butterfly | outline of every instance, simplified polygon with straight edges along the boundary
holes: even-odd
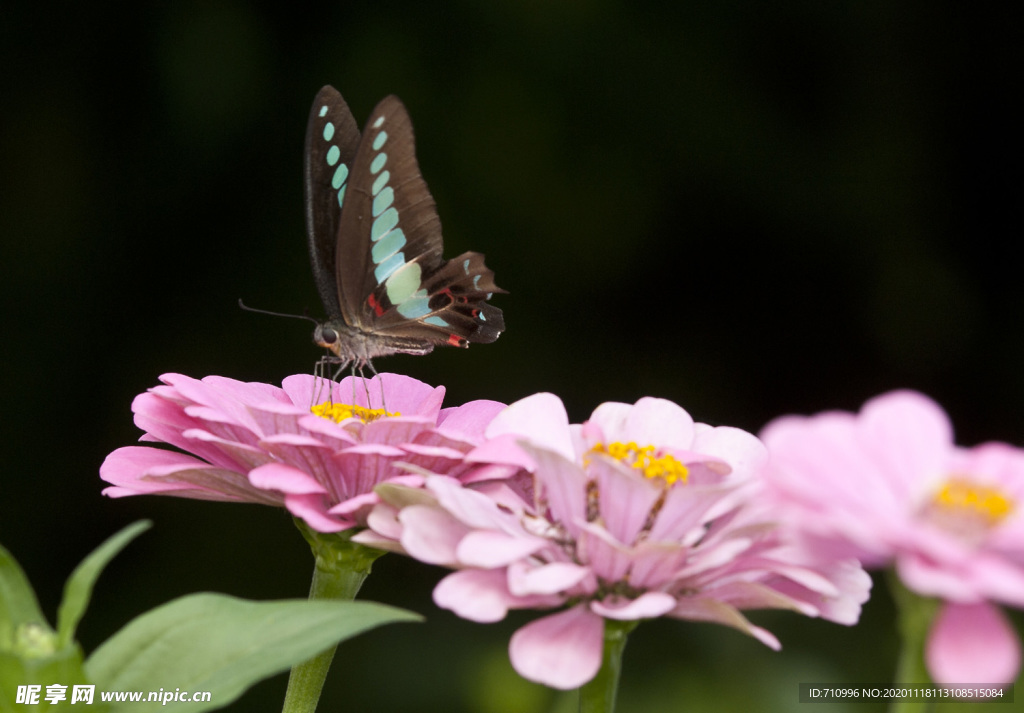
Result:
[[[338,364],[337,375],[348,366],[360,370],[376,357],[398,353],[422,355],[442,344],[465,348],[471,343],[491,343],[505,330],[502,311],[487,302],[494,293],[506,292],[495,285],[493,272],[484,265],[484,256],[472,251],[444,261],[441,226],[435,203],[417,165],[411,119],[399,98],[388,95],[374,107],[362,135],[342,95],[331,86],[324,86],[314,99],[306,132],[304,173],[308,243],[315,280],[328,317],[314,329],[314,342],[332,352],[320,363]]]

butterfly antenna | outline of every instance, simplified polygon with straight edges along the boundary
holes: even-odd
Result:
[[[247,311],[273,316],[302,319],[313,322],[315,324],[319,324],[319,321],[314,318],[307,315],[300,315],[281,313],[250,307],[244,304],[241,298],[237,301],[240,308]]]

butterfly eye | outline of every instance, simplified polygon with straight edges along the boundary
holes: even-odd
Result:
[[[338,342],[339,338],[338,332],[331,328],[322,326],[319,326],[314,335],[314,341],[321,346],[328,347]]]

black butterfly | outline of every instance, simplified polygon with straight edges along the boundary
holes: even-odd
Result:
[[[470,342],[493,343],[504,329],[502,311],[486,302],[494,292],[505,292],[495,285],[492,271],[484,266],[484,256],[472,251],[444,261],[440,219],[415,157],[412,123],[398,97],[388,96],[373,109],[362,136],[344,99],[332,86],[321,88],[313,103],[306,134],[305,159],[306,220],[313,271],[329,319],[315,328],[314,341],[334,353],[325,360],[334,363],[361,369],[375,357],[398,353],[427,354],[439,343],[466,348]]]

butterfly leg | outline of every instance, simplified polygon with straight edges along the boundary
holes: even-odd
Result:
[[[383,380],[379,378],[379,374],[375,368],[371,360],[367,360],[365,365],[369,368],[374,377],[378,379],[380,387],[381,403],[381,407],[387,414],[387,409],[386,404]],[[372,408],[372,404],[370,400],[370,396],[367,388],[367,397],[368,405]],[[365,387],[365,380],[364,385]]]
[[[325,359],[322,358],[315,363],[314,370],[315,387],[311,398],[312,402],[309,407],[319,404],[320,401],[324,378],[324,373],[326,369]]]

